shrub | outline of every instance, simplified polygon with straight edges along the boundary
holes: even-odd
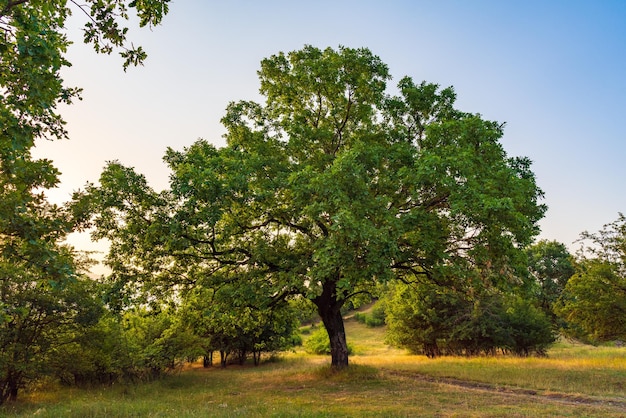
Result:
[[[431,357],[447,354],[464,355],[494,354],[499,351],[523,355],[535,354],[544,355],[547,347],[554,342],[555,338],[550,320],[544,313],[529,302],[520,298],[504,294],[493,289],[467,294],[457,290],[432,284],[423,283],[415,285],[397,284],[387,305],[388,343]]]
[[[385,325],[385,309],[383,301],[379,301],[373,306],[371,314],[355,312],[354,318],[359,322],[364,324],[369,327],[377,327]]]
[[[549,316],[541,310],[527,301],[520,298],[516,298],[510,302],[505,315],[506,323],[512,344],[509,348],[514,354],[526,356],[530,354],[545,355],[547,347],[556,340],[556,335],[553,331],[552,322]]]
[[[325,327],[321,326],[311,333],[310,337],[303,344],[306,352],[310,354],[325,355],[331,353],[330,348],[330,341]],[[353,350],[351,345],[348,343],[348,354],[352,354]]]

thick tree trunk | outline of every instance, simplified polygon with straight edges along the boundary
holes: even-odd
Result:
[[[322,294],[313,301],[316,305],[320,316],[328,333],[330,341],[331,359],[331,364],[333,368],[341,369],[347,367],[349,363],[346,337],[343,319],[340,311],[344,301],[337,299],[336,292],[335,283],[328,282],[324,284]]]
[[[331,367],[340,369],[347,367],[349,363],[347,343],[343,319],[339,308],[336,313],[334,312],[326,317],[321,317],[328,333],[330,341],[331,357]]]

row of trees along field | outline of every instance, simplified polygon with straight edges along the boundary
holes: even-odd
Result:
[[[97,185],[92,184],[63,206],[48,203],[44,191],[58,184],[58,172],[49,160],[33,160],[30,152],[36,140],[65,138],[64,122],[55,107],[78,96],[79,90],[65,86],[60,76],[68,41],[62,31],[70,9],[89,15],[84,38],[99,52],[121,51],[125,68],[146,58],[141,48],[127,48],[123,22],[134,8],[142,25],[157,25],[167,12],[167,0],[149,2],[102,0],[88,2],[0,0],[0,85],[0,194],[0,402],[17,397],[18,390],[34,380],[49,375],[71,384],[147,378],[158,375],[184,361],[220,352],[223,365],[234,355],[239,361],[291,347],[302,313],[312,304],[328,332],[332,367],[347,367],[349,355],[341,310],[387,286],[398,294],[409,291],[417,309],[400,316],[390,301],[388,320],[419,318],[417,329],[431,319],[444,323],[459,312],[470,318],[506,318],[507,328],[548,323],[578,337],[599,340],[624,336],[624,323],[614,309],[624,309],[624,217],[598,234],[585,235],[597,245],[574,261],[560,244],[532,244],[545,209],[528,158],[509,158],[501,146],[502,125],[456,109],[454,89],[402,77],[393,96],[387,93],[388,67],[367,49],[306,47],[262,60],[259,76],[264,103],[231,102],[224,117],[227,145],[219,150],[203,139],[181,151],[169,149],[164,157],[172,172],[170,187],[160,193],[151,189],[142,175],[113,161],[106,166]],[[88,279],[89,260],[63,241],[69,232],[92,227],[94,239],[108,239],[112,245],[106,261],[113,273],[99,280]],[[445,323],[438,335],[422,337],[424,353],[459,352],[455,335]],[[606,327],[590,321],[600,301],[608,305]],[[576,268],[573,276],[559,270],[561,260]],[[493,347],[511,349],[510,334]],[[522,352],[544,347],[543,339],[537,346],[521,346]],[[483,342],[465,354],[488,350]],[[491,328],[479,325],[480,335],[487,336]],[[590,288],[598,297],[587,301]]]

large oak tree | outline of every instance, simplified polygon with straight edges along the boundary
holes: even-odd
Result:
[[[425,280],[452,286],[460,280],[486,281],[502,286],[518,281],[527,271],[522,250],[538,232],[537,223],[545,211],[528,158],[508,158],[500,143],[504,125],[454,109],[455,94],[452,88],[440,89],[438,85],[401,78],[397,97],[386,94],[386,84],[390,77],[387,66],[367,49],[305,47],[300,50],[263,59],[259,75],[264,104],[247,101],[229,104],[224,118],[227,146],[218,149],[202,139],[182,151],[168,150],[165,159],[172,171],[170,189],[159,194],[149,189],[142,175],[112,162],[102,175],[100,187],[90,186],[87,195],[93,199],[98,237],[106,237],[113,242],[109,260],[118,289],[161,289],[165,285],[193,285],[198,280],[215,283],[246,283],[245,289],[254,289],[277,301],[300,293],[314,302],[330,337],[333,367],[348,366],[348,353],[341,308],[353,296],[371,291],[376,284],[397,276],[406,281]]]

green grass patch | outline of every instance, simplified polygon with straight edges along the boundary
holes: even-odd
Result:
[[[449,357],[434,359],[413,355],[384,345],[384,329],[368,327],[353,320],[347,320],[346,325],[349,342],[354,345],[356,354],[351,357],[351,366],[346,370],[331,370],[329,357],[306,355],[302,349],[283,355],[279,361],[265,363],[258,367],[248,365],[205,369],[196,365],[167,378],[149,383],[85,389],[66,388],[48,384],[26,394],[17,402],[0,408],[0,416],[75,417],[291,417],[378,416],[393,417],[416,416],[450,417],[455,416],[508,417],[563,416],[583,417],[626,416],[626,348],[594,347],[561,342],[549,351],[547,358],[481,357],[477,358]]]

